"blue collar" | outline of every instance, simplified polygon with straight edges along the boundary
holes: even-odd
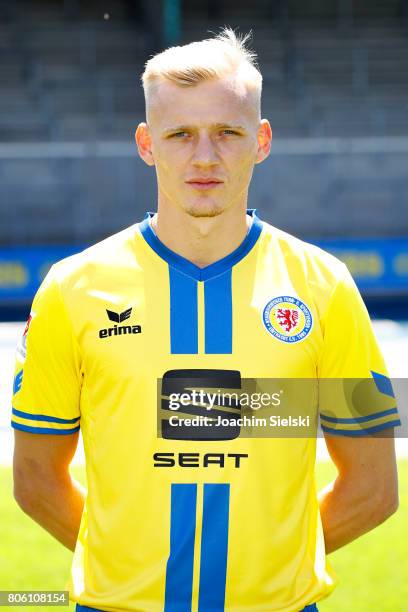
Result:
[[[246,212],[254,218],[250,229],[247,235],[241,244],[234,251],[223,258],[203,268],[201,268],[180,255],[171,250],[160,241],[150,226],[149,219],[155,214],[149,211],[146,215],[145,218],[139,225],[142,235],[151,248],[164,260],[171,266],[199,281],[204,281],[221,274],[236,264],[248,254],[257,241],[261,233],[263,227],[262,222],[256,214],[256,209],[250,209]]]

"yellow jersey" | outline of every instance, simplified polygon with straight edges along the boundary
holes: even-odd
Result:
[[[211,380],[214,389],[239,386],[239,379],[307,379],[375,376],[379,387],[387,387],[386,370],[363,302],[345,266],[333,256],[261,221],[252,210],[253,223],[243,243],[232,254],[202,269],[167,248],[156,236],[147,219],[53,266],[34,299],[31,316],[17,354],[12,421],[13,428],[37,434],[72,434],[81,429],[85,449],[88,490],[69,583],[70,597],[75,602],[106,611],[171,612],[295,612],[329,595],[338,580],[326,557],[314,475],[316,443],[315,437],[264,437],[221,434],[214,437],[159,430],[158,421],[180,379]],[[323,430],[340,435],[356,435],[400,424],[394,407],[352,419],[340,403],[319,410]],[[309,412],[315,420],[320,406],[312,404]]]

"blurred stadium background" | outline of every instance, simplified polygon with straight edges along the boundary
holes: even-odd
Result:
[[[374,315],[408,319],[408,0],[252,0],[195,0],[190,2],[179,0],[4,0],[0,4],[0,204],[0,313],[3,319],[24,319],[34,291],[51,262],[138,221],[147,209],[155,208],[155,182],[151,171],[138,159],[132,136],[138,122],[144,118],[143,94],[138,80],[148,55],[167,45],[199,40],[226,23],[244,33],[252,29],[254,46],[264,78],[263,115],[270,119],[274,132],[273,155],[256,169],[249,204],[257,208],[264,219],[302,238],[317,242],[342,257],[349,265]]]
[[[139,80],[147,57],[164,47],[204,38],[225,24],[252,35],[264,78],[263,115],[270,119],[275,136],[271,158],[256,168],[248,202],[269,222],[335,253],[347,263],[367,303],[393,376],[408,376],[408,0],[189,0],[0,0],[0,365],[5,378],[0,390],[0,463],[10,464],[12,445],[8,424],[14,347],[35,291],[51,263],[141,219],[147,209],[155,209],[156,192],[153,172],[138,159],[132,135],[138,122],[144,119],[144,102]],[[9,588],[43,588],[52,582],[27,572],[23,542],[16,531],[6,552],[0,550],[0,561],[12,553],[11,577],[0,581]],[[353,610],[366,611],[381,600],[381,609],[396,612],[408,611],[400,586],[390,580],[387,588],[394,589],[387,601],[363,591]],[[372,547],[377,541],[380,578],[392,573],[382,556],[385,548],[373,533]],[[23,519],[20,510],[7,505],[5,532]],[[346,572],[353,560],[352,547],[338,553]],[[50,568],[62,563],[57,543],[51,554],[47,544],[43,544],[52,561]],[[29,521],[23,536],[37,543],[37,527]],[[345,610],[340,594],[336,603],[324,610]],[[407,519],[408,502],[405,496],[401,524]],[[54,588],[61,588],[59,580],[53,579]],[[401,457],[407,449],[400,445]]]

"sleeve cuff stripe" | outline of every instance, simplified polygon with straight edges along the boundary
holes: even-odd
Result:
[[[350,430],[335,429],[322,425],[322,430],[327,433],[331,433],[336,435],[356,437],[378,432],[388,428],[394,427],[401,426],[401,420],[393,420],[374,427],[364,429]]]
[[[80,430],[79,426],[69,429],[61,429],[43,428],[33,427],[27,426],[13,422],[11,422],[11,426],[16,429],[30,433],[47,434],[53,434],[62,435],[71,434],[75,433]]]
[[[396,407],[390,409],[375,413],[365,416],[353,418],[346,418],[327,416],[320,412],[320,418],[324,420],[332,423],[349,424],[353,424],[366,422],[372,420],[393,414],[398,414],[398,411]]]
[[[76,423],[80,417],[78,417],[71,419],[65,419],[46,415],[36,414],[32,414],[28,413],[12,408],[12,414],[19,417],[27,419],[38,421],[43,421],[56,423],[67,424]]]

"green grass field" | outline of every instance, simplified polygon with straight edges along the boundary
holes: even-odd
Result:
[[[322,612],[367,612],[373,610],[384,612],[408,612],[408,461],[402,459],[399,463],[400,485],[400,510],[380,527],[330,556],[331,562],[340,578],[340,584],[330,598],[320,603],[318,608]],[[19,510],[12,497],[11,469],[0,467],[0,590],[63,590],[69,570],[71,554]],[[317,477],[319,488],[334,478],[335,470],[331,464],[322,463],[317,466]],[[84,470],[75,468],[74,473],[79,480],[84,481]],[[53,611],[68,608],[42,607],[24,608]],[[17,610],[15,607],[3,607],[4,610]],[[69,610],[75,609],[71,604]]]

